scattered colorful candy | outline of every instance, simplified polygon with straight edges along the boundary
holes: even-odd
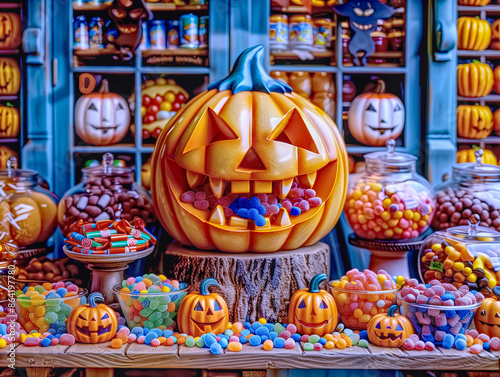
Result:
[[[362,273],[357,269],[351,269],[339,280],[331,282],[332,293],[336,301],[338,309],[340,313],[342,322],[346,325],[354,329],[366,329],[368,323],[373,316],[380,313],[387,313],[390,306],[394,303],[397,286],[386,271],[380,270],[377,275],[375,272],[365,269]],[[380,294],[379,291],[385,291]]]
[[[71,233],[64,239],[67,246],[71,251],[86,254],[119,254],[140,251],[145,249],[152,245],[156,244],[156,239],[146,228],[146,223],[141,218],[135,217],[132,225],[126,220],[117,221],[104,220],[93,223],[86,222],[79,220],[70,226]]]

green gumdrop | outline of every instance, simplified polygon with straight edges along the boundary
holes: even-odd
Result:
[[[156,321],[162,318],[162,313],[158,312],[159,311],[155,311],[149,316],[149,320],[154,321]]]
[[[57,313],[53,312],[46,312],[45,317],[45,319],[48,324],[52,324],[56,322],[58,320],[58,316]]]
[[[153,322],[152,322],[148,320],[146,320],[145,322],[144,320],[143,326],[149,329],[153,329],[154,327],[154,326]]]
[[[189,347],[193,347],[196,343],[193,337],[189,336],[191,337],[187,337],[185,341],[185,345]]]
[[[139,296],[138,299],[139,302],[141,303],[148,298],[145,296]]]
[[[314,349],[314,347],[312,343],[305,343],[303,346],[304,351],[313,351]]]
[[[125,302],[128,307],[132,307],[134,303],[134,298],[130,298]]]
[[[161,318],[153,322],[155,328],[162,326],[163,322]]]
[[[149,307],[153,310],[157,310],[159,306],[159,300],[156,298],[150,300],[150,304]]]
[[[167,311],[168,305],[165,305],[159,304],[157,308],[158,311],[163,312]]]
[[[172,325],[174,321],[173,320],[172,318],[165,318],[163,322],[164,325],[168,327]]]
[[[50,299],[46,299],[45,303],[48,307],[52,307],[59,306],[62,304],[62,300],[59,298],[48,298]]]
[[[203,348],[205,344],[204,343],[203,337],[202,339],[200,336],[196,342],[197,346],[201,348]]]
[[[70,305],[64,304],[62,304],[61,307],[61,313],[63,313],[67,318],[70,315],[73,309]]]
[[[170,318],[171,314],[170,312],[166,311],[165,312],[161,312],[163,313],[161,314],[163,319],[165,319]]]
[[[60,311],[61,310],[61,306],[57,305],[58,306],[47,306],[46,308],[46,312],[56,312],[56,313]]]
[[[148,307],[145,308],[140,311],[140,315],[144,317],[149,317],[149,316],[152,312],[152,310]]]
[[[27,308],[31,306],[31,298],[29,297],[19,297],[18,300],[18,302],[22,307]]]
[[[141,317],[139,316],[134,316],[134,321],[136,322],[140,322],[141,321]]]
[[[368,341],[365,339],[360,339],[358,343],[358,346],[363,348],[367,348],[368,346]]]
[[[46,292],[46,290],[43,286],[39,285],[38,285],[34,287],[34,290],[41,294],[45,292]]]
[[[126,280],[123,280],[121,284],[122,289],[123,288],[127,287],[127,285]]]
[[[274,328],[274,333],[275,331],[278,335],[282,332],[286,330],[284,326],[283,325],[279,323],[275,323]]]
[[[309,335],[308,342],[312,344],[317,343],[319,342],[320,336],[315,334],[310,336]]]
[[[128,321],[128,326],[129,328],[133,328],[138,326],[138,323],[134,321]]]
[[[24,294],[22,290],[16,290],[15,292],[15,296],[18,297]]]
[[[169,300],[168,296],[161,296],[159,300],[160,305],[165,305],[169,303],[170,302],[170,298]]]
[[[57,317],[59,321],[64,321],[69,317],[67,316],[61,311],[57,313]]]

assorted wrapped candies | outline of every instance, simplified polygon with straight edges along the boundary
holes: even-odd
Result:
[[[15,291],[17,302],[17,309],[19,316],[19,321],[27,332],[34,330],[39,333],[49,332],[54,335],[59,334],[63,334],[67,332],[66,322],[72,310],[76,307],[80,305],[86,304],[86,295],[87,291],[70,282],[59,282],[55,283],[46,283],[32,287],[28,286],[21,291]]]
[[[181,302],[187,294],[187,284],[168,279],[164,275],[146,274],[142,276],[130,277],[123,281],[121,286],[116,286],[114,289],[119,301],[122,310],[128,326],[131,329],[135,327],[144,327],[149,329],[158,328],[163,330],[171,326],[175,326],[175,319],[179,306]]]

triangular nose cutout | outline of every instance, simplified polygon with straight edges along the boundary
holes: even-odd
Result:
[[[240,163],[238,167],[238,170],[249,171],[249,172],[254,171],[260,171],[267,170],[264,164],[261,159],[258,155],[253,148],[250,148]]]
[[[213,311],[209,308],[208,307],[207,315],[213,315]]]

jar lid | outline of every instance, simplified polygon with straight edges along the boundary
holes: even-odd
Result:
[[[469,174],[472,176],[482,177],[495,176],[500,176],[500,167],[495,165],[487,164],[482,164],[482,158],[484,153],[482,149],[476,149],[475,154],[476,162],[454,164],[452,168],[453,174]]]
[[[133,173],[133,169],[126,167],[120,167],[114,165],[114,157],[112,153],[108,152],[103,155],[102,164],[96,166],[86,167],[82,169],[83,174],[88,174],[104,176],[109,176],[118,175],[129,174]]]
[[[480,220],[480,216],[477,214],[473,214],[468,221],[469,225],[458,226],[450,228],[447,231],[452,235],[458,238],[480,241],[484,242],[499,241],[500,237],[500,232],[496,231],[496,230],[480,226],[479,227]]]
[[[388,150],[383,152],[377,152],[371,153],[364,155],[365,161],[371,164],[376,165],[376,164],[381,165],[392,166],[400,168],[414,165],[417,157],[409,154],[396,152],[394,151],[396,143],[394,139],[389,139],[386,143]]]
[[[19,169],[18,164],[17,157],[11,156],[7,162],[7,169],[0,169],[0,179],[12,178],[29,179],[34,179],[39,175],[36,171],[28,169]]]

